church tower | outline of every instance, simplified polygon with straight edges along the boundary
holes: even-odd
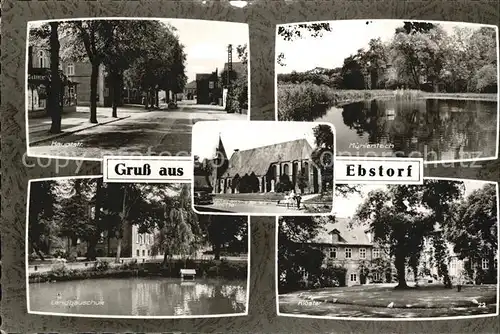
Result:
[[[225,172],[227,170],[229,161],[222,141],[220,133],[218,143],[215,150],[215,156],[212,162],[212,179],[213,193],[220,193],[222,189],[221,188],[221,177]]]

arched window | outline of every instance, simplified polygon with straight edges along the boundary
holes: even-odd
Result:
[[[38,53],[38,64],[40,68],[44,68],[47,67],[46,56],[44,51],[42,50],[41,49]]]
[[[284,164],[283,167],[283,174],[289,175],[289,166],[288,164]]]
[[[140,233],[139,236],[139,244],[143,244],[143,237]]]

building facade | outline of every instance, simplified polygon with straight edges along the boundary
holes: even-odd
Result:
[[[245,150],[235,150],[229,159],[220,138],[216,151],[216,158],[213,162],[212,177],[212,184],[214,193],[255,193],[276,192],[278,184],[286,178],[291,184],[291,188],[297,192],[306,193],[318,193],[321,188],[321,170],[316,167],[311,158],[313,149],[306,139],[301,139]]]
[[[387,250],[376,243],[372,232],[365,226],[354,223],[350,219],[336,217],[335,222],[326,224],[320,234],[310,243],[322,250],[325,256],[323,266],[331,265],[346,268],[345,286],[349,286],[373,283],[382,283],[397,282],[397,275],[393,263],[393,259]],[[405,278],[407,282],[435,283],[440,281],[437,264],[434,259],[431,239],[426,239],[419,263],[418,270],[418,277],[415,279],[413,270],[407,266]],[[448,274],[453,284],[457,284],[457,279],[460,275],[463,283],[473,283],[473,279],[464,273],[467,259],[461,260],[453,251],[453,244],[447,243],[447,249],[446,262],[448,266]],[[483,258],[477,265],[477,271],[483,271],[483,276],[475,283],[492,283],[497,278],[484,276],[484,274],[491,273],[493,269],[497,270],[497,255],[493,261]]]
[[[186,84],[183,91],[183,95],[186,100],[193,100],[196,98],[197,94],[196,92],[197,88],[197,81],[195,80]]]
[[[28,117],[40,116],[44,116],[48,114],[48,98],[50,94],[51,79],[50,60],[50,53],[47,48],[40,44],[28,45],[28,59],[27,80],[28,84],[27,89],[27,103]],[[60,104],[63,108],[63,112],[75,111],[77,103],[77,92],[79,83],[71,79],[64,70],[69,65],[61,60],[59,67],[62,87]]]
[[[196,98],[197,104],[203,104],[207,105],[214,104],[221,105],[222,95],[222,91],[219,86],[219,82],[218,71],[216,70],[215,72],[209,73],[196,74]]]

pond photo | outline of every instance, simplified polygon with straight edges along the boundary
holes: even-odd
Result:
[[[191,210],[191,184],[161,184],[105,183],[101,177],[79,177],[30,180],[27,247],[28,312],[40,314],[105,317],[202,317],[247,314],[247,287],[249,255],[248,216],[199,216]]]
[[[383,20],[366,21],[356,20],[279,25],[277,29],[277,60],[276,69],[277,96],[276,107],[277,119],[281,121],[323,121],[332,123],[337,131],[337,155],[345,157],[353,156],[400,157],[423,158],[425,162],[464,161],[495,159],[498,155],[498,133],[497,44],[498,36],[497,27],[466,23]]]
[[[321,217],[279,217],[277,236],[277,290],[280,315],[344,319],[424,319],[476,316],[498,316],[498,185],[493,182],[469,180],[426,178],[423,185],[337,185],[335,215]]]

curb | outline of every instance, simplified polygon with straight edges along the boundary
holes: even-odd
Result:
[[[128,116],[116,118],[111,120],[100,123],[94,124],[92,124],[86,127],[80,128],[76,130],[68,130],[61,133],[52,135],[48,137],[40,139],[30,142],[29,143],[30,146],[33,145],[43,142],[63,137],[72,134],[76,133],[92,128],[102,125],[104,125],[122,120],[132,117],[129,114]]]

